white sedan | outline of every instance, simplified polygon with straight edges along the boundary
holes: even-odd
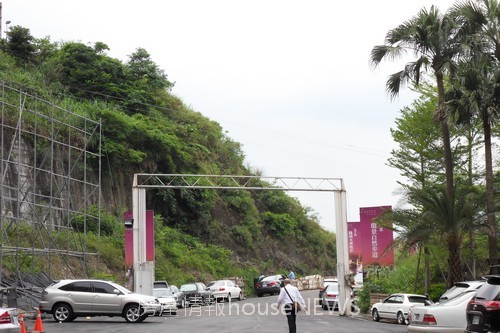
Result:
[[[212,281],[207,285],[207,289],[211,291],[213,296],[216,300],[220,300],[227,299],[229,302],[232,298],[236,298],[242,301],[243,297],[243,293],[240,287],[232,282],[231,280],[219,280],[217,281]]]
[[[476,294],[476,290],[471,290],[442,303],[440,303],[425,307],[417,306],[410,308],[408,332],[412,333],[417,332],[431,332],[454,333],[463,333],[466,326],[466,307],[471,298]]]
[[[153,294],[158,300],[161,305],[161,311],[157,315],[161,316],[165,314],[177,315],[177,302],[170,288],[153,288]]]
[[[374,304],[371,309],[372,317],[374,321],[378,321],[381,319],[389,319],[396,320],[400,324],[406,324],[410,307],[414,305],[424,306],[433,304],[433,302],[427,297],[423,295],[400,293],[402,294],[393,294],[389,296],[382,301]]]
[[[17,308],[8,308],[0,307],[0,332],[5,333],[16,333],[20,332],[20,326],[18,316],[19,316],[19,312]]]

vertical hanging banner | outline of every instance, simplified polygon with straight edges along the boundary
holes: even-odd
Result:
[[[382,266],[394,266],[394,250],[387,250],[392,242],[393,240],[393,230],[379,226],[373,221],[385,211],[391,210],[391,206],[380,206],[378,207],[368,207],[360,208],[360,224],[362,243],[362,262],[364,267],[365,267],[371,264],[378,264]]]
[[[133,266],[133,262],[134,258],[133,253],[133,226],[134,222],[133,217],[133,211],[128,211],[124,213],[124,217],[125,233],[124,237],[125,255],[124,260],[126,269],[131,269]]]
[[[356,274],[362,272],[362,242],[361,233],[360,222],[348,222],[348,238],[349,260],[349,267],[352,274]]]
[[[124,213],[125,235],[125,256],[124,260],[126,269],[134,266],[134,261],[133,236],[133,229],[134,223],[138,223],[133,220],[133,211],[128,211]],[[146,210],[146,261],[155,261],[154,242],[154,211],[150,210]]]

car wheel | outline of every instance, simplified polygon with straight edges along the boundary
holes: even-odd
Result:
[[[238,297],[239,302],[240,301],[244,300],[243,299],[243,294],[241,290]]]
[[[372,317],[374,321],[378,322],[380,319],[380,317],[377,309],[373,309],[372,313]]]
[[[406,325],[406,321],[402,312],[398,312],[397,315],[397,320],[398,324],[404,325],[405,323]]]
[[[148,316],[149,315],[142,315],[142,317],[141,315],[137,321],[137,323],[143,322]]]
[[[264,295],[262,293],[258,293],[257,295],[258,297],[262,297]]]
[[[125,320],[130,323],[133,323],[140,322],[140,320],[143,316],[142,317],[140,313],[141,311],[140,306],[137,304],[130,304],[125,308],[124,313]],[[141,320],[143,321],[145,318]]]
[[[325,303],[323,303],[322,306],[323,310],[328,310],[328,305]]]
[[[53,317],[56,321],[61,322],[68,322],[73,320],[76,318],[73,313],[73,311],[70,305],[65,303],[59,303],[54,306],[54,307],[52,311],[53,313]]]

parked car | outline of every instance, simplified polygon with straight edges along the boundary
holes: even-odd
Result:
[[[130,291],[122,286],[110,281],[83,279],[77,280],[61,280],[54,283],[43,290],[39,304],[40,312],[52,314],[54,319],[59,322],[68,322],[82,316],[119,316],[124,317],[127,322],[135,323],[144,321],[148,316],[152,316],[160,312],[161,306],[157,298],[153,296],[138,294]]]
[[[466,313],[467,326],[465,332],[500,332],[500,275],[490,275],[486,277],[487,281],[478,289],[476,294],[469,302],[467,306]]]
[[[154,288],[153,291],[153,296],[155,296],[159,301],[161,305],[161,311],[157,315],[161,316],[165,314],[177,315],[177,303],[175,298],[170,288]]]
[[[240,287],[229,280],[216,280],[218,281],[213,281],[208,284],[207,287],[212,293],[212,295],[217,301],[225,299],[229,301],[233,298],[236,298],[243,301],[243,293]]]
[[[159,280],[161,281],[154,281],[153,285],[153,289],[158,288],[169,288],[169,285],[167,281],[163,281]]]
[[[180,308],[184,308],[185,306],[185,300],[184,293],[175,285],[170,285],[170,289],[176,301],[177,307]]]
[[[271,294],[269,295],[279,294],[280,290],[280,289],[283,285],[283,281],[287,278],[283,275],[272,275],[264,278],[258,282],[257,282],[255,286],[256,288],[256,293],[258,297],[262,297],[265,294]]]
[[[372,317],[374,321],[378,321],[381,319],[389,319],[396,320],[400,324],[406,324],[407,321],[409,308],[414,305],[430,305],[434,303],[427,297],[423,295],[399,293],[401,294],[393,294],[384,299],[382,302],[375,303],[371,308]]]
[[[428,306],[412,306],[409,311],[408,318],[409,324],[408,329],[408,333],[427,332],[458,333],[463,333],[466,326],[466,316],[465,314],[467,305],[470,300],[475,294],[477,290],[468,290],[460,294],[445,302],[442,302]]]
[[[188,306],[208,304],[214,303],[214,299],[211,294],[212,293],[204,284],[200,282],[192,283],[181,285],[180,290],[185,294],[185,305]]]
[[[325,278],[323,281],[322,285],[319,290],[319,294],[318,297],[319,301],[319,305],[322,305],[323,294],[325,290],[328,286],[329,285],[333,283],[338,283],[338,280],[335,278]]]
[[[0,307],[0,332],[5,333],[20,333],[20,325],[18,321],[19,312],[17,308],[8,308]]]
[[[475,280],[473,281],[469,281],[457,282],[449,289],[442,295],[441,295],[439,299],[439,303],[442,303],[447,301],[463,293],[464,292],[471,290],[477,290],[483,283],[484,285],[485,280]]]
[[[323,309],[326,310],[330,308],[337,309],[338,309],[339,290],[339,286],[337,281],[329,283],[326,288],[322,294],[321,304]]]

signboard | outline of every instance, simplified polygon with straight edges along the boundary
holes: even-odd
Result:
[[[348,222],[348,238],[349,260],[349,267],[352,274],[357,274],[363,271],[363,266],[367,266],[375,263],[384,266],[389,266],[394,265],[394,251],[390,250],[386,252],[386,250],[393,240],[393,230],[378,226],[374,221],[381,214],[386,210],[390,210],[392,206],[381,206],[379,207],[370,207],[360,208],[360,222]]]
[[[133,221],[133,211],[128,211],[124,213],[125,235],[124,234],[125,240],[125,267],[129,268],[134,266],[134,262],[133,261],[134,257],[133,250],[133,229],[135,221]],[[154,261],[155,256],[154,249],[154,212],[151,210],[146,210],[146,261]]]
[[[393,231],[379,226],[373,221],[385,211],[391,209],[391,206],[380,206],[378,207],[370,207],[360,208],[360,222],[362,250],[362,262],[365,267],[371,264],[376,263],[383,266],[390,266],[394,265],[394,250],[386,251],[393,240]]]
[[[361,233],[360,222],[348,222],[348,239],[349,261],[349,267],[351,274],[355,274],[361,272],[362,272],[362,244]]]

